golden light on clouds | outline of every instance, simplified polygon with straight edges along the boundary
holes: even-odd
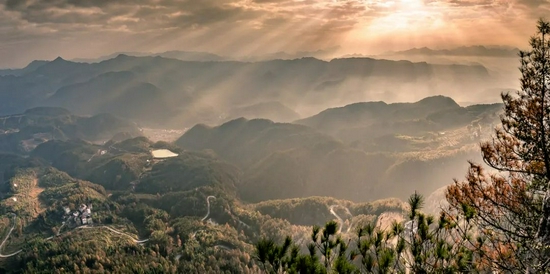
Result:
[[[50,1],[28,0],[0,0],[0,59],[5,61],[1,66],[11,66],[24,64],[33,59],[50,59],[60,55],[68,58],[81,57],[91,57],[118,51],[161,51],[174,50],[207,51],[229,56],[243,56],[280,52],[312,51],[337,48],[335,55],[354,53],[372,54],[390,50],[398,50],[424,46],[442,48],[469,45],[499,45],[522,46],[533,31],[536,19],[547,14],[550,8],[546,1],[527,0],[344,0],[135,0],[64,0]]]
[[[345,36],[345,40],[349,48],[356,52],[360,52],[366,48],[376,51],[391,50],[401,50],[413,47],[429,47],[444,48],[474,45],[491,45],[524,46],[533,28],[538,12],[532,12],[535,7],[541,9],[539,5],[530,6],[519,1],[461,1],[457,0],[441,1],[417,0],[397,0],[395,1],[365,1],[366,5],[373,11],[377,11],[371,20],[359,20],[356,27]]]

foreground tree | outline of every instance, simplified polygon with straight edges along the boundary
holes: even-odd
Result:
[[[484,257],[486,262],[490,267],[509,272],[543,273],[549,265],[550,229],[550,86],[549,62],[550,54],[550,42],[548,38],[550,31],[550,23],[539,19],[536,35],[530,39],[531,51],[520,51],[521,65],[521,90],[514,94],[503,94],[504,113],[501,117],[502,127],[496,128],[493,140],[481,144],[482,155],[485,163],[497,171],[489,174],[479,165],[471,163],[465,182],[457,182],[447,190],[447,198],[451,207],[451,215],[458,217],[468,214],[472,215],[471,221],[484,245],[471,244],[477,253]]]
[[[442,214],[438,220],[431,216],[427,216],[420,212],[423,202],[423,197],[415,193],[409,200],[410,209],[407,223],[394,222],[388,230],[382,230],[373,223],[368,224],[357,229],[355,234],[342,235],[337,232],[338,224],[333,221],[328,222],[323,228],[313,227],[307,254],[300,254],[298,246],[294,245],[289,237],[280,245],[269,239],[262,239],[255,245],[256,251],[256,257],[265,273],[337,273],[341,274],[362,273],[465,273],[482,272],[489,269],[483,264],[479,262],[481,258],[474,253],[470,247],[466,234],[472,232],[472,227],[467,220],[453,221],[449,216]]]

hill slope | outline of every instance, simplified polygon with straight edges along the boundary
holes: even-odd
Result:
[[[4,116],[0,117],[0,151],[8,152],[27,153],[33,149],[38,145],[49,140],[58,140],[81,139],[91,141],[103,141],[108,140],[118,133],[123,132],[130,136],[137,136],[141,135],[140,129],[133,123],[109,114],[99,114],[94,116],[88,117],[77,116],[72,114],[67,110],[62,108],[40,107],[29,109],[20,114]]]
[[[295,121],[295,123],[306,125],[350,143],[358,141],[370,140],[382,137],[386,137],[397,134],[418,135],[422,136],[429,132],[443,131],[462,127],[474,123],[481,123],[485,125],[489,125],[497,120],[498,113],[502,111],[502,104],[482,105],[475,105],[467,107],[461,107],[451,98],[443,96],[432,96],[413,103],[397,103],[387,104],[383,102],[371,102],[357,103],[341,107],[328,109],[308,118]]]
[[[254,201],[313,196],[329,196],[357,201],[365,201],[392,196],[406,198],[411,193],[419,189],[431,191],[449,183],[453,177],[461,175],[467,164],[466,160],[480,157],[475,145],[476,140],[471,140],[466,127],[461,128],[440,137],[436,135],[421,149],[410,144],[422,144],[411,136],[403,140],[407,145],[398,153],[387,153],[382,144],[367,147],[356,144],[346,144],[335,138],[302,125],[275,123],[265,120],[247,120],[242,118],[228,122],[217,127],[198,125],[187,132],[175,143],[185,149],[194,150],[212,150],[223,159],[239,167],[243,172],[243,184],[237,187],[244,199]],[[418,176],[410,177],[411,172]]]

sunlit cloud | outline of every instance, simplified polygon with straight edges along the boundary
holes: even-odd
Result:
[[[399,50],[411,47],[429,46],[438,48],[477,44],[502,44],[521,47],[534,30],[534,23],[537,18],[548,13],[550,6],[547,1],[523,0],[395,0],[391,1],[373,0],[241,0],[109,0],[94,1],[60,0],[43,1],[37,0],[0,0],[0,59],[4,61],[2,67],[20,65],[37,58],[54,58],[59,55],[69,58],[80,57],[91,57],[118,51],[148,51],[183,50],[209,51],[224,55],[235,56],[255,55],[283,51],[309,51],[339,46],[341,54],[354,52],[370,54],[388,50]]]

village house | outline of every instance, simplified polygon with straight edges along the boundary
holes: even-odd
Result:
[[[77,210],[81,213],[83,213],[87,208],[88,207],[84,204],[82,204],[79,208],[79,210]]]
[[[77,226],[84,225],[88,225],[93,223],[92,220],[92,205],[87,206],[86,204],[82,204],[76,211],[72,212],[72,216],[67,220],[72,220]],[[69,207],[64,207],[64,210],[67,215],[71,214],[70,213],[70,211]]]

